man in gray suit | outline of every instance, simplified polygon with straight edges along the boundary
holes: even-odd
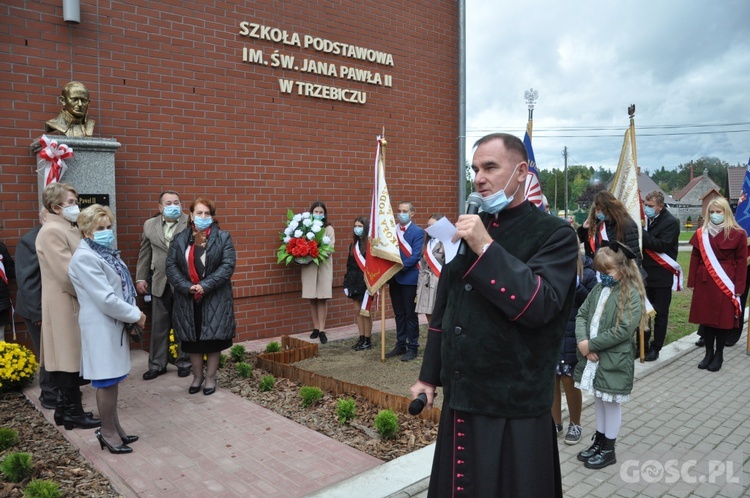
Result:
[[[169,244],[177,234],[187,227],[188,215],[182,212],[179,195],[173,191],[164,191],[159,198],[159,215],[152,217],[145,222],[136,271],[136,289],[139,294],[150,294],[152,299],[152,321],[149,360],[149,370],[143,374],[144,380],[151,380],[165,373],[168,360],[169,332],[172,327],[172,311],[173,297],[172,290],[166,279],[165,268]],[[180,377],[187,377],[190,373],[190,361],[188,355],[184,353],[180,349],[175,363]]]
[[[16,272],[17,296],[16,313],[22,317],[32,340],[37,358],[40,358],[41,342],[42,311],[41,304],[41,273],[35,245],[36,239],[44,220],[46,209],[42,209],[39,214],[40,224],[21,237],[16,248]],[[44,367],[40,365],[39,380],[41,392],[39,399],[42,406],[47,409],[53,409],[57,407],[58,388],[52,384],[50,377]]]

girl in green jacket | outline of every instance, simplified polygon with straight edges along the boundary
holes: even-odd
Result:
[[[627,246],[615,241],[597,251],[594,260],[594,267],[600,274],[601,281],[594,288],[579,309],[576,321],[576,338],[580,355],[574,376],[577,387],[594,395],[597,429],[592,446],[578,454],[578,460],[583,461],[587,468],[599,469],[616,463],[614,446],[621,424],[621,404],[629,400],[633,384],[634,370],[634,332],[648,317],[643,313],[645,289],[635,260],[636,256]]]

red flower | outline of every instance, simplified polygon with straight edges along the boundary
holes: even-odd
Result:
[[[310,256],[314,258],[318,258],[319,254],[319,252],[318,247],[316,243],[313,243],[310,252]]]

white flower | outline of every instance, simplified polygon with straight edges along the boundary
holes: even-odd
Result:
[[[314,224],[310,218],[305,218],[302,222],[303,225],[308,228]]]
[[[302,218],[305,219],[309,219],[311,215],[311,213],[309,212],[303,212],[301,215]]]
[[[311,233],[307,233],[306,236],[308,240],[313,240],[315,238],[315,234],[310,232]]]
[[[295,214],[292,219],[295,222],[300,222],[302,218],[302,215],[298,214]]]
[[[292,221],[288,226],[289,229],[294,230],[299,226],[299,222],[297,221]]]
[[[325,235],[322,239],[322,243],[325,244],[330,244],[331,240],[330,237],[326,236]]]
[[[296,230],[294,233],[294,237],[296,238],[300,238],[303,237],[304,234],[302,230]]]
[[[291,238],[288,234],[283,240],[284,243],[286,244],[290,241],[292,237]]]
[[[312,232],[314,233],[318,233],[323,228],[319,227],[321,226],[313,225],[311,229]]]
[[[323,221],[316,219],[313,220],[313,225],[316,226],[322,227],[323,225]]]
[[[286,228],[283,233],[288,236],[289,236],[293,233],[294,229],[295,228],[290,226]]]

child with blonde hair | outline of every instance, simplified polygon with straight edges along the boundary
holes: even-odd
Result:
[[[626,245],[615,241],[597,251],[594,260],[594,267],[600,274],[601,281],[592,290],[580,308],[576,320],[576,339],[578,343],[579,359],[574,376],[577,387],[594,395],[597,431],[593,437],[593,444],[586,450],[579,453],[577,457],[587,468],[600,469],[616,463],[615,442],[621,426],[622,419],[621,404],[629,400],[634,378],[634,364],[633,359],[635,351],[634,332],[641,325],[645,326],[647,319],[644,302],[645,290],[636,262],[636,256]]]

